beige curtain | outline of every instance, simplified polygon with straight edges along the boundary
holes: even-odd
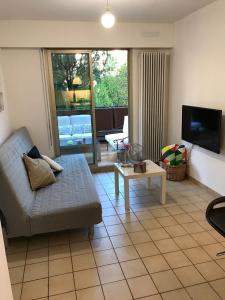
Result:
[[[140,88],[140,134],[139,132],[140,142],[144,148],[145,158],[156,162],[159,160],[161,152],[161,146],[165,144],[166,140],[167,107],[168,93],[169,69],[169,60],[170,56],[167,51],[144,51],[140,53],[140,71],[140,80],[139,84]]]

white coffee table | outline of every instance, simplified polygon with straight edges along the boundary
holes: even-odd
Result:
[[[119,174],[123,177],[124,181],[124,188],[125,206],[125,210],[129,210],[130,206],[129,195],[129,179],[137,179],[146,178],[147,180],[147,186],[150,190],[151,182],[151,177],[153,177],[157,176],[161,177],[161,203],[165,205],[166,199],[166,171],[162,168],[153,162],[149,160],[146,160],[146,172],[144,173],[135,173],[133,169],[133,167],[121,167],[119,163],[115,163],[114,165],[115,185],[115,193],[118,197],[119,193]]]

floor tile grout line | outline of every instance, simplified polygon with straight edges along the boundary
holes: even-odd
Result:
[[[172,238],[178,237],[180,236],[189,235],[201,233],[209,231],[212,231],[210,230],[203,230],[205,231],[194,233],[190,233],[186,232],[186,234],[184,234],[177,236],[173,236],[169,233],[168,233],[171,237]],[[126,231],[126,227],[125,229],[124,224],[131,223],[133,223],[133,221],[129,222],[126,222],[112,225],[100,226],[103,227],[108,227],[118,225],[123,225],[123,226]],[[69,243],[69,242],[68,243],[64,243],[56,244],[49,247],[54,247],[70,244]],[[31,252],[43,249],[48,247],[46,246],[47,247],[43,247],[30,250],[29,252]],[[8,256],[15,254],[24,252],[24,250],[20,250],[20,251],[8,254]],[[222,243],[219,241],[215,240],[215,242],[213,243],[208,243],[202,246],[205,246],[211,244],[218,243]],[[142,230],[138,230],[137,232],[143,231],[147,231],[150,229],[147,229],[143,228]],[[170,227],[175,226],[177,225],[169,225],[171,226],[160,227],[164,229],[167,227]],[[117,236],[122,234],[113,234],[115,235],[110,235],[113,236]],[[127,231],[127,234],[132,233],[132,232]],[[97,237],[94,239],[98,239],[103,237]],[[142,220],[139,219],[140,224]],[[145,219],[148,220],[153,220],[151,219]],[[187,222],[189,223],[184,223],[187,224],[192,222]],[[209,234],[213,237],[210,233]],[[198,242],[197,239],[196,242]],[[135,220],[134,222],[136,222]],[[158,229],[157,227],[156,229]],[[76,242],[75,240],[74,242]],[[200,243],[199,245],[201,245]],[[17,267],[16,265],[15,267]],[[13,266],[12,268],[14,268]]]
[[[91,241],[92,241],[89,237],[89,241],[91,248],[92,252],[91,252],[96,266],[96,270],[98,275],[99,282],[101,287],[102,295],[103,293],[104,300],[106,300],[103,288],[102,286],[100,277],[98,268],[94,253]]]
[[[49,277],[50,274],[50,262],[49,264],[50,258],[50,249],[49,248],[50,244],[50,240],[48,237],[48,300],[50,296],[49,293],[50,295],[50,278],[49,280],[50,276]]]
[[[120,267],[120,269],[124,277],[124,281],[125,280],[131,295],[134,300],[134,297],[130,287],[127,279],[122,268],[120,263],[119,258],[114,248],[113,249],[114,251],[119,265]],[[121,281],[120,279],[119,281]]]
[[[205,283],[209,283],[210,285],[210,282],[220,280],[225,278],[225,274],[224,277],[219,278],[211,280],[207,280],[204,276],[205,275],[202,275],[205,280],[205,282],[199,283],[194,284],[186,286],[183,286],[183,288],[187,288],[187,287],[200,285]],[[109,265],[116,264],[120,264],[121,266],[121,263],[130,261],[139,259],[143,259],[141,257],[139,258],[133,259],[120,262],[118,260],[118,263],[106,264]],[[151,273],[146,269],[147,273],[146,275],[150,275],[151,278],[151,274],[155,274],[165,272],[163,271],[159,271]],[[182,267],[172,268],[173,267],[169,266],[170,268],[171,269],[167,270],[164,271],[170,271],[168,270],[174,271],[172,270],[176,269],[184,268]],[[140,275],[136,276],[128,278],[127,279],[137,278],[139,277],[146,276],[144,275]],[[27,281],[25,282],[30,282],[38,280],[43,278],[34,279],[34,280]],[[68,273],[63,273],[66,274],[71,274],[75,272],[66,272]],[[122,280],[115,280],[117,281],[112,281],[114,282],[118,282]],[[86,288],[78,289],[81,290],[86,289],[90,287],[88,287]],[[63,294],[68,293],[70,292],[66,292],[62,293],[58,293],[61,294]],[[172,290],[177,290],[182,288],[177,288],[179,289],[174,289]],[[63,275],[61,274],[57,275],[56,276],[58,276]],[[126,277],[124,273],[124,278],[126,279]],[[94,268],[89,268],[91,269],[95,269],[96,267]],[[154,256],[150,256],[150,257],[154,257],[155,255]],[[51,276],[54,277],[56,277],[55,276]],[[143,263],[145,266],[144,262]],[[47,278],[46,276],[45,278]],[[96,286],[98,286],[97,284]],[[121,268],[122,270],[122,267]]]
[[[222,242],[216,241],[215,244],[221,244],[222,247],[224,245],[220,243]],[[143,231],[145,231],[148,235],[147,229],[144,228]],[[203,232],[207,232],[208,231],[204,228],[203,227]],[[211,259],[217,263],[218,265],[218,263],[215,259],[211,258]],[[198,220],[194,220],[192,221],[198,223]],[[188,233],[186,234],[191,236],[191,233]],[[141,219],[137,220],[140,222],[141,222]],[[178,203],[175,203],[175,205],[178,205]],[[118,212],[116,209],[116,213],[118,214]],[[163,226],[161,227],[165,229],[165,227]],[[121,220],[122,225],[124,224]],[[113,245],[113,249],[115,249],[114,247]],[[184,250],[182,249],[180,250],[182,251]],[[133,212],[134,214],[136,213],[134,212]],[[199,225],[201,226],[200,223]],[[199,244],[198,241],[197,243]],[[180,247],[178,248],[180,249]],[[114,208],[115,210],[115,207]],[[125,229],[126,231],[126,228]],[[128,234],[129,236],[129,233]],[[160,252],[161,254],[161,251]],[[163,253],[162,254],[163,256]]]
[[[73,265],[72,252],[70,239],[70,235],[69,238],[69,242],[70,256],[70,260],[72,269],[73,283],[75,296],[77,296],[76,293],[76,286],[75,277]]]
[[[173,253],[180,251],[178,252],[183,252],[183,250],[177,250],[179,251],[174,251],[166,253],[161,253],[154,255],[141,257],[139,254],[140,258],[140,259],[149,258],[147,257],[152,257],[156,256],[161,255],[165,257],[165,254]],[[215,262],[220,267],[218,263],[216,262],[219,260],[213,260],[197,263],[195,264],[187,257],[188,260],[190,261],[191,265],[195,267],[197,265],[209,262]],[[186,266],[172,267],[171,267],[168,261],[167,261],[171,269],[178,269],[184,267]],[[65,272],[67,273],[62,273],[55,275],[49,276],[49,277],[53,277],[65,274],[71,273],[73,272]],[[47,278],[47,277],[42,277],[33,280],[25,281],[27,282],[34,281],[38,279]],[[97,268],[95,267],[90,267],[92,268],[82,269],[81,271],[89,269],[92,269]],[[129,260],[124,260],[121,262],[125,262],[133,260],[135,259],[127,259]],[[94,251],[97,252],[103,252],[106,250],[101,250],[99,251]],[[225,276],[217,279],[212,279],[214,280],[218,280],[225,277]],[[152,274],[161,272],[160,270],[159,272],[149,273]],[[120,248],[124,248],[127,246],[122,246],[124,247],[118,247]],[[110,265],[115,263],[110,263],[106,265]],[[186,255],[187,254],[183,253],[185,256],[186,257]],[[188,248],[191,249],[195,249],[193,248]],[[98,267],[100,267],[96,265],[98,264],[95,265]],[[75,270],[72,271],[76,272]],[[205,280],[207,281],[206,277]],[[115,249],[116,248],[112,249],[115,250]],[[222,267],[221,270],[223,270]],[[203,275],[202,275],[203,277],[205,276]],[[167,260],[166,257],[165,259]],[[145,264],[144,261],[143,263]],[[34,263],[37,264],[39,263]],[[110,250],[109,248],[108,250]],[[83,255],[85,255],[84,253]],[[94,255],[94,252],[93,253]],[[72,255],[71,256],[72,258]]]
[[[176,275],[175,272],[173,272],[173,269],[171,269],[177,280],[178,280],[183,288],[185,288],[182,283]],[[161,254],[162,255],[163,255],[164,258],[164,256],[163,253],[161,253],[160,248],[159,250]],[[187,235],[190,235],[190,233],[187,233]],[[179,249],[180,249],[179,245],[177,245]],[[162,226],[163,229],[165,226]],[[155,246],[158,248],[156,244]],[[153,283],[154,281],[152,277]],[[145,263],[143,261],[141,262]],[[150,277],[151,277],[151,276],[149,273]],[[185,228],[184,230],[186,231]],[[155,245],[154,241],[153,242]],[[184,254],[186,257],[185,253]],[[205,279],[204,276],[203,278]],[[136,215],[136,214],[135,213],[135,215]],[[161,223],[161,225],[162,225],[162,224]],[[126,231],[126,228],[125,229]],[[147,233],[148,233],[148,232],[147,231]],[[171,235],[170,234],[170,236],[171,236]],[[172,238],[173,240],[173,237]],[[151,240],[152,240],[152,239],[151,238]],[[131,241],[132,241],[132,240],[131,239]],[[174,240],[174,242],[175,242],[175,241]],[[183,252],[183,251],[182,250],[182,252]],[[141,259],[142,261],[142,258]],[[192,263],[192,262],[191,261],[191,263]],[[146,264],[144,264],[144,265],[145,265]],[[121,267],[121,269],[122,269],[122,268]]]
[[[28,246],[29,242],[27,240],[26,246],[27,244],[26,249],[26,253],[25,257],[24,266],[23,275],[21,284],[20,299],[21,300],[22,300],[23,288],[24,284],[24,280],[26,267],[26,263],[28,252]]]
[[[206,283],[210,284],[209,280],[208,282],[207,280],[198,270],[195,265],[196,264],[193,264],[191,260],[188,258],[194,268],[200,273],[203,278],[204,278],[205,282]],[[176,277],[179,281],[184,289],[186,290],[186,288],[179,279],[176,275],[175,272],[173,272]],[[184,250],[186,249],[182,249],[178,246],[180,245],[177,245],[180,250],[181,251],[182,251],[185,256],[186,256],[186,255],[183,250]],[[159,249],[161,256],[162,254],[165,259],[166,259],[164,255],[165,254],[167,253],[161,253],[161,252]],[[172,271],[175,269],[179,269],[177,268],[173,268],[169,265]],[[191,234],[189,233],[186,234],[191,236]],[[170,263],[166,260],[168,264]],[[157,273],[156,271],[155,273],[151,273],[153,274]],[[189,248],[189,249],[193,249],[194,248]],[[172,251],[172,252],[176,252],[177,251]],[[210,258],[212,257],[209,254]],[[165,227],[163,226],[162,226],[163,228]],[[174,242],[176,243],[175,240]],[[197,243],[199,244],[198,241]],[[171,253],[171,252],[167,252],[170,253]],[[195,284],[198,285],[200,284]],[[200,244],[199,246],[201,246]],[[195,248],[197,247],[193,247]],[[213,258],[212,260],[214,260]],[[158,273],[160,273],[159,271]],[[192,284],[191,286],[193,286]],[[204,248],[203,249],[204,251]]]
[[[211,281],[207,283],[209,284],[209,285],[218,296],[221,300],[223,300],[223,299],[219,294],[217,290],[216,292],[216,290],[211,283],[213,281]],[[216,279],[219,280],[221,279]],[[212,280],[215,281],[217,280]]]
[[[147,272],[151,279],[154,284],[155,287],[159,294],[160,294],[158,289],[154,282],[152,277],[150,273],[148,271],[144,262],[142,258],[139,254],[136,248],[134,243],[133,242],[131,238],[131,242],[136,251],[137,252],[140,259],[145,267]],[[156,245],[155,246],[154,240],[153,242],[150,236],[150,240],[154,243],[153,244],[156,248],[157,249],[159,250],[159,253],[161,253],[161,252]],[[119,261],[116,251],[115,251],[118,261]],[[129,285],[127,279],[126,280],[129,287]],[[122,270],[121,264],[120,267]],[[125,275],[123,276],[126,278]],[[132,212],[132,209],[131,210]],[[126,231],[126,228],[125,229]],[[129,234],[128,235],[129,237]],[[122,271],[123,273],[123,270]],[[130,287],[129,288],[130,290]]]
[[[130,232],[119,234],[108,236],[110,235],[97,237],[94,239],[92,240],[99,240],[97,239],[112,237],[119,236],[132,233],[148,231],[148,229],[144,229],[146,230],[134,231],[136,232]],[[196,240],[197,244],[198,242],[198,247],[201,246],[206,246],[216,244],[222,244],[221,246],[223,247],[223,243],[215,240],[215,242],[205,244],[201,244]],[[157,240],[150,240],[153,241],[157,241],[172,238],[172,239],[177,238],[188,235],[192,235],[187,233],[186,234],[177,236],[172,236],[168,238],[161,238]],[[68,244],[60,244],[53,247],[61,246],[66,245]],[[71,243],[83,242],[82,241],[82,240],[80,241],[75,241]],[[9,268],[11,269],[19,267],[20,266],[16,266]],[[60,258],[53,258],[55,259],[50,259],[53,260],[62,259]],[[33,263],[27,263],[30,264],[35,264],[39,262],[35,262]],[[143,242],[140,242],[136,244],[142,243],[146,243],[147,241]],[[196,247],[189,247],[191,248],[187,248],[187,249],[194,248]],[[45,249],[44,247],[37,250],[44,249]],[[14,254],[19,253],[21,252],[17,252]],[[106,226],[102,226],[100,227],[104,227]],[[128,222],[131,223],[133,222]],[[112,226],[114,226],[113,224]]]

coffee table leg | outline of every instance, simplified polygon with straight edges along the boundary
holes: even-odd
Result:
[[[114,172],[115,184],[115,195],[118,196],[119,196],[119,175],[117,170],[115,168]]]
[[[166,202],[166,177],[167,176],[163,175],[161,177],[161,204],[165,204]]]
[[[124,189],[125,205],[125,209],[128,210],[130,209],[129,192],[129,179],[125,178],[124,179]]]
[[[147,177],[147,189],[151,189],[151,177]]]

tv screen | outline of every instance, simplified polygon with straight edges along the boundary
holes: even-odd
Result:
[[[220,153],[220,136],[221,126],[222,110],[219,110],[206,108],[183,105],[182,108],[182,139],[193,144],[198,145],[203,148],[207,149],[216,153]]]

